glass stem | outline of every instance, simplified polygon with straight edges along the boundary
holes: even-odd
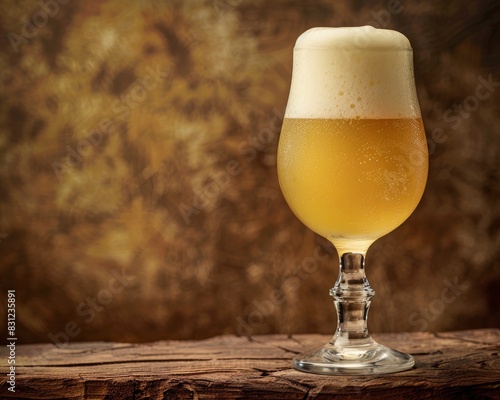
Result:
[[[350,343],[357,345],[372,342],[367,326],[367,321],[370,304],[370,299],[374,296],[375,292],[370,286],[365,274],[365,256],[361,253],[352,253],[343,253],[340,257],[340,270],[338,278],[334,286],[330,291],[330,295],[334,298],[334,302],[337,310],[337,329],[334,338],[335,343],[347,345]]]

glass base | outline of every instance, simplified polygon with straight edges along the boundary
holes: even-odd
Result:
[[[393,373],[410,369],[414,366],[414,360],[411,355],[402,353],[379,344],[370,338],[367,344],[365,339],[362,344],[351,343],[343,345],[336,342],[331,342],[324,346],[308,354],[301,355],[293,359],[293,367],[299,371],[318,374],[333,375],[365,375]]]

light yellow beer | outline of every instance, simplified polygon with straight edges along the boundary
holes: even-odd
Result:
[[[278,155],[278,171],[280,186],[291,209],[302,222],[315,232],[334,241],[340,239],[372,241],[388,233],[405,221],[414,210],[422,196],[427,178],[428,162],[427,145],[421,118],[365,119],[320,119],[286,118],[282,126]]]
[[[408,39],[398,32],[365,27],[353,28],[313,28],[301,35],[295,44],[292,82],[278,149],[278,174],[281,188],[287,202],[298,218],[313,231],[329,239],[340,252],[364,252],[373,241],[393,230],[407,219],[416,207],[423,194],[427,177],[428,161],[427,145],[414,83],[412,50]]]
[[[370,245],[377,239],[393,230],[407,219],[416,207],[424,192],[428,168],[427,145],[414,81],[412,49],[409,40],[399,32],[365,27],[311,28],[299,36],[294,47],[292,81],[278,148],[278,175],[281,189],[291,209],[304,224],[333,243],[339,255],[339,277],[330,292],[337,309],[337,332],[326,345],[294,358],[293,367],[301,371],[322,374],[360,374],[367,375],[403,371],[414,366],[414,359],[410,356],[379,344],[370,337],[367,325],[368,312],[374,292],[368,282],[365,272],[365,255]]]

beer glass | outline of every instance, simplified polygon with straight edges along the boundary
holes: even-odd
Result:
[[[294,368],[307,372],[323,374],[379,374],[407,370],[415,364],[412,357],[379,344],[372,339],[367,328],[367,317],[371,299],[375,293],[365,276],[365,253],[375,240],[392,231],[407,219],[419,203],[426,184],[428,169],[427,145],[414,82],[412,48],[407,38],[398,32],[365,26],[349,28],[313,28],[303,33],[297,40],[294,48],[292,82],[278,147],[278,173],[281,190],[292,211],[310,229],[331,241],[340,256],[340,273],[331,291],[337,311],[337,330],[331,341],[324,346],[292,360]]]

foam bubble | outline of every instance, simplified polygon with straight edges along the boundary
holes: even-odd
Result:
[[[413,55],[410,43],[404,35],[395,31],[375,28],[370,26],[346,28],[312,28],[305,32],[297,39],[294,51],[294,59],[292,81],[285,117],[292,118],[412,118],[421,117],[415,89],[413,69]]]

